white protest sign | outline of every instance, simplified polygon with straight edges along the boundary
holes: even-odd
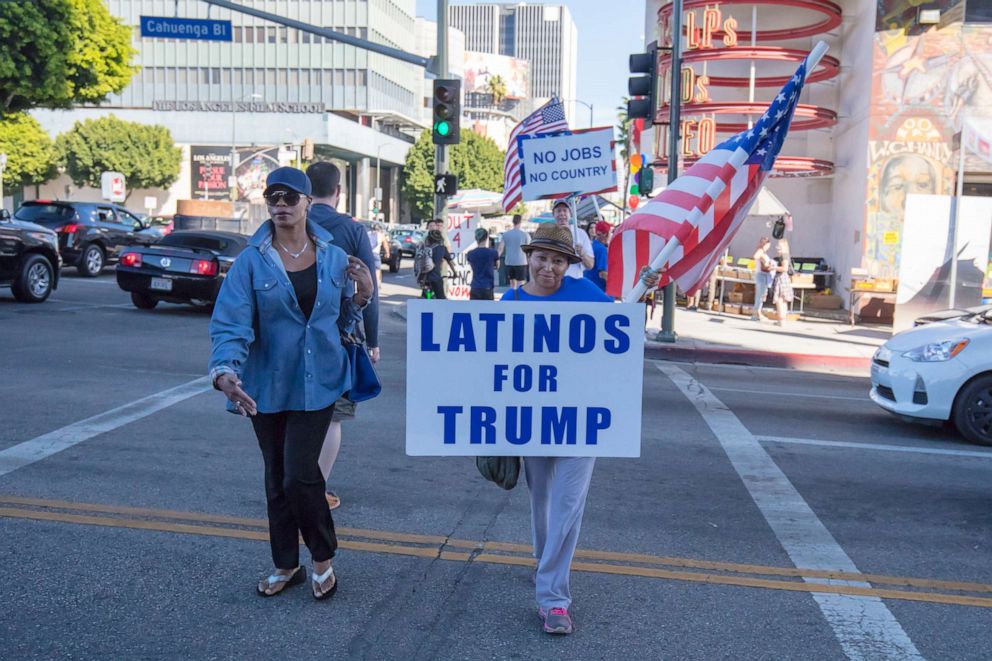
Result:
[[[476,247],[475,233],[481,216],[476,213],[454,212],[447,214],[447,233],[450,250],[453,254],[457,272],[453,274],[454,278],[446,281],[446,298],[453,300],[469,300],[470,295],[471,270],[464,254]]]
[[[614,155],[614,139],[612,126],[573,132],[569,134],[545,136],[522,136],[517,139],[521,166],[522,200],[536,200],[564,193],[597,193],[615,190],[617,185]]]
[[[461,302],[412,300],[407,303],[407,375],[406,452],[412,456],[581,456],[640,457],[643,356],[643,307],[635,304],[560,302]]]

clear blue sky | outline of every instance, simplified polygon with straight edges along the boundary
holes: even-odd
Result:
[[[629,76],[627,65],[629,54],[643,51],[644,0],[570,0],[563,2],[550,0],[539,4],[562,4],[568,7],[578,31],[578,72],[577,76],[578,98],[594,106],[594,119],[597,126],[613,125],[616,121],[616,109],[622,96],[626,95],[627,80]],[[417,0],[417,15],[436,21],[437,0]],[[588,121],[588,108],[577,103],[578,118],[569,118],[570,125],[577,128],[586,128]],[[462,0],[449,0],[450,4],[476,4]]]

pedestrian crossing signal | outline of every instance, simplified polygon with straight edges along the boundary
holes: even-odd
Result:
[[[434,191],[436,195],[451,197],[457,194],[458,179],[456,175],[448,174],[435,174]]]

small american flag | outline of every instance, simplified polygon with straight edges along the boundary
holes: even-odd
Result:
[[[563,104],[557,97],[553,98],[529,115],[514,128],[510,135],[504,166],[504,185],[503,208],[507,211],[511,210],[522,198],[518,137],[528,135],[537,135],[568,130],[568,126],[565,116]]]
[[[705,155],[639,211],[633,214],[618,227],[609,246],[607,293],[615,297],[626,296],[638,283],[640,268],[650,264],[655,268],[664,267],[659,287],[674,281],[689,295],[698,290],[706,280],[743,221],[774,164],[787,133],[807,74],[808,57],[753,127],[730,138]],[[675,238],[679,244],[664,265],[651,264],[665,246]]]

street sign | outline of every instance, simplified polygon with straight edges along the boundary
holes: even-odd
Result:
[[[225,41],[232,42],[232,22],[227,20],[193,19],[146,16],[140,16],[140,23],[141,36],[158,38]]]
[[[154,210],[158,205],[157,198],[153,196],[146,196],[144,199],[144,208],[150,212]]]
[[[457,194],[458,183],[458,179],[456,175],[448,174],[435,174],[434,185],[435,194],[449,197]]]
[[[118,172],[103,172],[101,175],[101,191],[103,199],[114,202],[123,202],[126,198],[126,191],[125,178],[123,174]]]

